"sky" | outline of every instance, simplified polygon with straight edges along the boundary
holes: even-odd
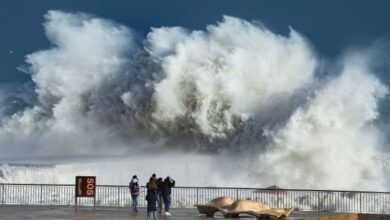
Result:
[[[29,80],[29,76],[15,69],[24,64],[25,56],[37,50],[48,48],[49,43],[43,31],[43,16],[47,11],[52,9],[73,12],[84,12],[116,21],[137,31],[141,36],[149,32],[151,27],[170,26],[181,26],[191,29],[198,29],[203,30],[208,24],[212,24],[221,19],[223,15],[235,16],[248,20],[260,21],[273,31],[283,35],[287,34],[290,26],[308,38],[312,45],[318,53],[329,58],[336,57],[346,48],[356,45],[364,45],[390,36],[390,14],[388,10],[390,2],[385,0],[371,1],[354,0],[350,1],[324,1],[302,0],[293,1],[271,0],[246,0],[242,1],[234,0],[200,0],[192,1],[172,0],[114,1],[94,0],[73,1],[63,0],[36,0],[32,1],[18,0],[2,1],[0,12],[0,83],[21,82]]]

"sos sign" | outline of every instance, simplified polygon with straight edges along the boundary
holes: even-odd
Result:
[[[75,188],[76,193],[76,197],[95,197],[96,193],[96,177],[94,176],[76,176],[76,190]]]

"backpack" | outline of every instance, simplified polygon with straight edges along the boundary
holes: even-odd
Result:
[[[130,186],[131,193],[134,194],[138,194],[140,189],[138,183],[132,183]]]

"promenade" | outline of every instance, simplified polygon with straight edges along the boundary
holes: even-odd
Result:
[[[80,207],[76,209],[72,206],[34,206],[12,205],[2,205],[0,208],[0,220],[78,220],[146,220],[146,211],[142,207],[137,215],[131,214],[130,208],[98,207],[94,209],[91,207]],[[203,216],[197,216],[197,211],[194,209],[173,209],[172,212],[173,216],[168,217],[159,215],[159,219],[180,220],[201,220],[210,219]],[[295,212],[287,219],[300,220],[306,220],[323,219],[323,218],[335,214],[319,212]],[[222,216],[216,216],[216,218],[222,218]],[[248,217],[243,219],[249,219]]]

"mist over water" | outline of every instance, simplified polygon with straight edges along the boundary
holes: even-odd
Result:
[[[18,100],[24,104],[14,106],[12,113],[2,114],[0,133],[0,161],[44,160],[41,158],[53,158],[64,163],[62,158],[73,158],[75,163],[79,157],[125,156],[130,158],[119,166],[117,161],[101,163],[106,167],[114,167],[118,175],[127,172],[152,172],[153,168],[138,160],[160,161],[156,166],[164,174],[164,167],[185,185],[240,186],[262,187],[274,184],[289,188],[365,189],[380,190],[386,189],[386,155],[383,151],[385,131],[377,125],[380,119],[379,104],[388,94],[388,87],[377,78],[375,68],[376,57],[362,49],[348,52],[338,60],[324,64],[324,58],[319,57],[306,38],[291,28],[288,36],[277,35],[261,24],[227,16],[215,24],[208,25],[205,30],[188,30],[182,27],[154,27],[142,41],[136,39],[134,31],[114,22],[84,14],[49,11],[45,16],[44,31],[53,46],[26,56],[27,65],[20,68],[31,74],[33,85],[19,93]],[[60,165],[71,167],[64,181],[71,182],[78,167],[73,165]],[[102,165],[93,165],[94,172],[99,175]],[[174,164],[175,169],[168,168]]]

